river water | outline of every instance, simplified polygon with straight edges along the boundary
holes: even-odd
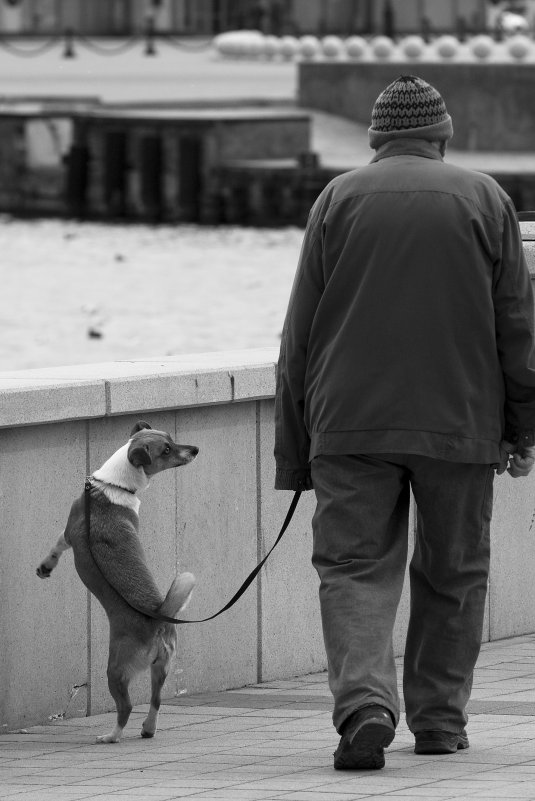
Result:
[[[169,355],[278,345],[303,233],[298,228],[268,229],[182,225],[159,226],[83,223],[61,220],[20,220],[0,216],[0,370],[6,370],[165,356]]]

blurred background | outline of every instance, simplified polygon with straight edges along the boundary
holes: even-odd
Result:
[[[334,175],[370,161],[366,130],[374,97],[402,71],[418,73],[442,90],[454,119],[455,135],[448,159],[490,173],[508,190],[520,213],[535,209],[535,103],[535,1],[445,0],[57,0],[0,0],[0,370],[277,345],[308,212],[319,192]]]
[[[59,34],[70,28],[81,34],[104,36],[112,35],[126,36],[143,30],[150,24],[159,32],[210,37],[223,31],[251,28],[278,35],[289,33],[299,34],[358,33],[369,35],[380,32],[388,34],[422,31],[429,25],[436,32],[455,31],[461,26],[472,32],[502,29],[507,32],[532,28],[535,10],[533,0],[391,0],[387,3],[380,0],[90,0],[4,0],[0,10],[1,32],[26,35]]]

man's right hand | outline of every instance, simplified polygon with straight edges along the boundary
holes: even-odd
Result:
[[[506,441],[502,441],[500,447],[502,454],[502,461],[497,471],[498,475],[502,474],[506,470],[513,478],[524,477],[528,476],[532,469],[535,463],[535,447],[524,447],[517,451],[515,450],[516,446]]]

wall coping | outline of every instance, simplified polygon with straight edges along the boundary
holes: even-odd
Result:
[[[265,399],[274,397],[278,347],[180,355],[172,357],[109,362],[0,372],[0,428],[14,427],[127,414],[143,413],[216,404]],[[535,280],[535,222],[520,222],[531,277]]]
[[[273,397],[275,390],[275,370],[278,357],[278,347],[208,353],[195,353],[172,357],[32,369],[0,372],[0,428],[50,423],[85,418],[91,418],[242,401],[258,400]]]

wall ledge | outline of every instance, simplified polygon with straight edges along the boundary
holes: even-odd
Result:
[[[172,357],[67,366],[0,372],[0,428],[136,413],[272,398],[275,392],[275,370],[278,357],[278,348],[270,348],[189,354]]]

